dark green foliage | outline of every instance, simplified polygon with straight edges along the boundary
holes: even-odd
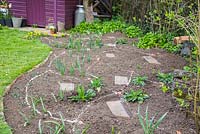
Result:
[[[90,23],[84,22],[74,28],[69,32],[73,33],[92,33],[103,34],[112,32],[121,31],[125,28],[126,28],[126,24],[124,22],[118,21],[114,21],[114,20],[112,21],[103,21],[105,22],[97,21],[93,22],[95,23]]]
[[[145,76],[138,76],[134,78],[134,80],[133,78],[131,82],[135,85],[138,86],[144,86],[145,84],[146,79],[147,81],[147,77]]]
[[[87,92],[84,88],[84,87],[79,85],[77,88],[77,95],[76,96],[72,96],[68,98],[71,99],[71,100],[76,102],[81,101],[88,101],[92,100],[92,98],[96,96],[96,92],[92,89],[88,89]]]
[[[158,73],[157,75],[157,79],[161,82],[165,83],[163,84],[167,84],[167,85],[172,83],[173,82],[173,78],[174,78],[173,74],[169,73],[168,74],[162,73]]]
[[[125,33],[129,38],[133,38],[142,36],[143,34],[142,30],[138,27],[133,25],[130,26],[125,29]]]
[[[144,93],[141,89],[137,90],[134,90],[132,88],[130,92],[126,92],[124,96],[124,99],[129,102],[137,102],[142,103],[146,100],[144,99],[147,99],[150,97],[148,95]]]

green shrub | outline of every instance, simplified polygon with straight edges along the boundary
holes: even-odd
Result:
[[[180,47],[181,46],[174,45],[172,44],[172,40],[173,36],[168,34],[163,34],[148,32],[150,33],[148,33],[143,37],[139,38],[139,40],[138,44],[135,45],[139,48],[147,49],[154,48],[161,48],[166,50],[170,52],[174,52],[174,53],[178,51],[179,51]]]
[[[129,38],[133,38],[141,36],[143,33],[141,29],[139,27],[131,25],[132,26],[130,26],[125,29],[125,33]]]
[[[119,21],[115,21],[114,20],[110,21],[96,21],[92,23],[90,23],[84,22],[74,28],[69,31],[72,33],[92,33],[103,34],[112,32],[121,31],[125,28],[126,28],[127,25],[123,22]]]

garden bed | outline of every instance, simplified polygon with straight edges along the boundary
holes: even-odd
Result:
[[[146,84],[142,89],[150,96],[141,106],[142,115],[148,105],[150,117],[159,112],[158,117],[167,112],[169,113],[156,131],[156,133],[169,134],[173,134],[179,131],[185,134],[190,134],[195,133],[192,120],[187,120],[184,112],[177,105],[177,104],[170,94],[164,94],[160,89],[160,84],[155,77],[158,72],[169,72],[175,69],[181,69],[186,63],[183,58],[177,55],[171,54],[159,49],[142,50],[132,46],[131,43],[135,39],[128,39],[128,45],[113,45],[119,37],[124,37],[121,33],[105,34],[101,38],[104,45],[102,48],[91,48],[84,51],[85,59],[89,54],[91,61],[85,61],[82,67],[83,75],[76,68],[73,75],[70,75],[70,66],[76,62],[78,56],[80,60],[83,53],[76,50],[71,50],[63,48],[67,44],[67,40],[70,37],[60,38],[46,37],[42,38],[43,42],[47,43],[53,47],[53,53],[45,64],[31,72],[25,74],[16,81],[5,96],[4,102],[6,122],[12,127],[15,134],[32,134],[39,133],[39,126],[42,126],[44,133],[50,133],[45,122],[52,121],[62,122],[62,118],[64,118],[65,124],[65,133],[69,134],[73,134],[80,130],[82,130],[89,125],[88,134],[110,134],[113,127],[122,134],[138,134],[142,133],[142,128],[139,123],[137,115],[138,103],[129,103],[124,101],[122,94],[123,94],[131,89],[139,89],[130,83],[126,85],[117,85],[115,82],[115,76],[123,76],[128,78],[128,80],[136,76],[147,76],[148,80]],[[59,83],[74,83],[76,88],[80,84],[87,88],[90,82],[95,77],[100,77],[104,84],[101,90],[93,100],[88,102],[73,102],[67,98],[74,94],[74,92],[66,92],[63,100],[59,100],[58,97],[60,85]],[[129,118],[114,116],[107,105],[107,101],[117,101],[117,99],[121,101],[126,111],[130,117]],[[31,97],[35,97],[34,101],[38,101],[41,96],[44,100],[44,104],[49,113],[43,113],[41,103],[37,103],[36,108],[36,115],[33,115],[33,106],[31,102]],[[55,61],[59,59],[66,65],[65,75],[61,75],[55,66]],[[161,64],[151,64],[146,61],[143,56],[150,56],[156,59]],[[89,40],[88,35],[78,37],[86,44]],[[25,121],[29,123],[24,126]]]

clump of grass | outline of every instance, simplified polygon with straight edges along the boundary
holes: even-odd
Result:
[[[73,63],[70,67],[69,71],[70,75],[74,75],[75,71],[75,70]]]
[[[59,71],[61,75],[64,75],[66,70],[66,66],[64,65],[60,59],[56,59],[55,64],[56,69]]]
[[[154,134],[154,132],[158,127],[165,117],[166,117],[167,113],[167,112],[164,114],[156,121],[155,120],[156,115],[149,119],[148,107],[147,105],[145,115],[144,119],[140,112],[140,107],[138,107],[138,115],[139,121],[144,131],[144,134]]]

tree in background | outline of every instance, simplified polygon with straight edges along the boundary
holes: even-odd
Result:
[[[85,11],[86,22],[90,22],[90,23],[94,21],[93,10],[93,5],[92,4],[93,0],[83,0],[83,3]]]

